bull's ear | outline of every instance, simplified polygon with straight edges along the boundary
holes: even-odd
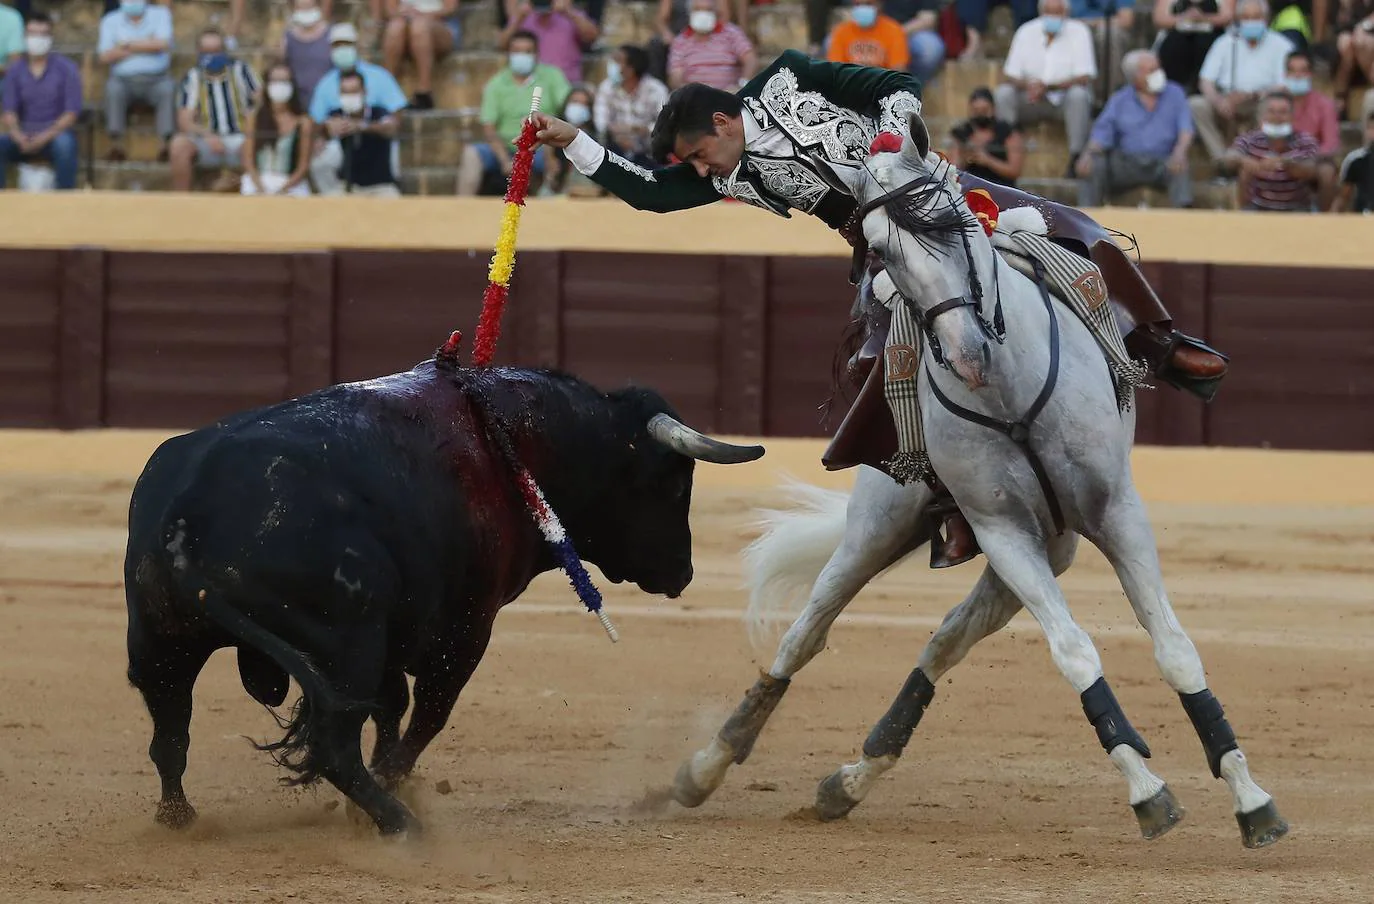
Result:
[[[908,134],[903,142],[902,153],[907,164],[915,169],[923,167],[930,149],[930,137],[927,127],[919,113],[912,112],[907,115]]]

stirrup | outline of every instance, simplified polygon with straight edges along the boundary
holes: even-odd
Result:
[[[1175,330],[1171,335],[1161,362],[1154,370],[1154,375],[1164,382],[1195,395],[1205,403],[1209,403],[1214,399],[1227,372],[1214,377],[1200,378],[1183,372],[1172,366],[1171,361],[1173,355],[1180,345],[1217,356],[1229,363],[1229,357],[1198,339],[1194,338]]]

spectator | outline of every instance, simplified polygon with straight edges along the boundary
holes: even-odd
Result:
[[[650,58],[650,73],[666,84],[668,50],[676,35],[688,28],[690,0],[659,0],[654,26],[655,34],[650,40],[647,47]],[[810,21],[810,7],[813,2],[819,2],[824,5],[824,13],[815,43],[818,49],[826,31],[826,19],[835,0],[808,0],[808,21]],[[730,21],[729,10],[726,0],[718,0],[716,10],[720,21]],[[747,0],[738,0],[741,7],[745,7]],[[746,20],[741,16],[738,24],[743,25]],[[821,55],[817,49],[815,56]]]
[[[24,16],[18,11],[0,2],[0,79],[2,79],[10,66],[18,61],[19,57],[25,53],[25,42],[26,32]]]
[[[310,105],[316,85],[333,66],[330,56],[328,13],[318,0],[294,0],[289,26],[285,32],[280,53],[293,74],[299,103],[307,109]]]
[[[952,129],[947,156],[955,167],[985,180],[1014,187],[1021,174],[1024,163],[1025,153],[1023,136],[1016,125],[994,117],[994,100],[992,92],[987,87],[979,87],[972,92],[968,101],[968,120]]]
[[[1087,24],[1092,32],[1097,59],[1104,60],[1099,75],[1102,81],[1100,96],[1107,97],[1123,85],[1118,78],[1124,55],[1131,45],[1131,33],[1134,23],[1134,0],[1069,0],[1069,15],[1073,19]],[[1110,39],[1110,47],[1106,46]]]
[[[670,47],[668,61],[669,85],[674,88],[690,82],[698,82],[723,90],[734,91],[753,75],[757,67],[755,51],[748,38],[738,26],[720,20],[714,0],[690,0],[688,28],[674,38]]]
[[[1096,59],[1091,32],[1084,23],[1066,18],[1067,0],[1039,0],[1040,16],[1017,29],[1003,68],[1006,80],[995,89],[997,117],[1020,126],[1046,118],[1062,119],[1066,127],[1070,156],[1068,175],[1073,175],[1073,161],[1083,149],[1091,125],[1092,81],[1097,76]]]
[[[1312,56],[1307,50],[1299,50],[1289,55],[1286,62],[1285,86],[1293,98],[1293,131],[1310,135],[1317,140],[1319,151],[1317,189],[1319,210],[1328,211],[1336,195],[1338,174],[1335,161],[1341,148],[1341,142],[1336,104],[1331,97],[1312,88]]]
[[[1199,73],[1210,47],[1230,24],[1234,14],[1234,0],[1156,0],[1153,16],[1154,23],[1163,33],[1157,49],[1159,60],[1167,79],[1180,85],[1190,94],[1196,92]]]
[[[1338,213],[1346,209],[1359,213],[1370,214],[1374,209],[1374,113],[1366,118],[1365,133],[1365,145],[1350,152],[1343,161],[1340,174],[1340,193],[1331,209]]]
[[[1339,62],[1334,77],[1334,92],[1344,106],[1354,75],[1359,74],[1367,84],[1374,86],[1374,0],[1340,0],[1336,22],[1337,34],[1336,44]],[[1374,114],[1374,87],[1365,94],[1362,119]],[[1346,110],[1347,115],[1353,115],[1354,111]]]
[[[146,103],[154,108],[157,133],[165,145],[158,159],[165,162],[168,152],[167,146],[174,131],[175,86],[170,74],[171,49],[173,37],[172,17],[168,6],[150,5],[144,0],[122,0],[119,9],[105,14],[101,21],[97,48],[100,61],[111,66],[104,91],[107,127],[111,144],[108,159],[115,162],[126,159],[123,144],[128,106],[134,102]]]
[[[347,193],[384,197],[400,197],[400,192],[395,164],[396,154],[395,140],[399,127],[399,118],[396,112],[381,104],[368,104],[364,76],[360,69],[340,74],[338,104],[327,112],[326,133],[342,147],[342,159],[336,178],[344,184]]]
[[[556,66],[537,62],[539,46],[538,38],[531,32],[516,32],[509,41],[508,66],[494,76],[484,87],[480,115],[486,142],[469,142],[464,148],[458,175],[458,195],[476,195],[485,179],[492,180],[509,173],[516,139],[529,112],[535,87],[543,88],[542,103],[552,110],[561,108],[571,89],[563,71]],[[534,172],[543,173],[546,156],[537,154],[534,158]]]
[[[246,135],[242,147],[241,163],[244,173],[241,183],[241,193],[245,195],[278,194],[296,196],[310,196],[308,181],[312,130],[290,68],[285,62],[279,62],[269,67],[263,101],[258,107],[253,122],[253,127]]]
[[[1078,205],[1093,208],[1109,201],[1112,192],[1143,186],[1167,188],[1172,206],[1180,208],[1192,207],[1193,198],[1187,153],[1193,138],[1193,126],[1186,95],[1179,85],[1168,82],[1156,56],[1148,50],[1136,50],[1127,54],[1121,65],[1129,83],[1113,94],[1095,123],[1085,153],[1078,158],[1077,173],[1081,179]]]
[[[892,69],[907,69],[910,58],[905,32],[896,20],[880,12],[877,0],[852,0],[848,17],[835,25],[828,36],[826,57],[829,61]]]
[[[609,150],[646,168],[652,168],[656,165],[649,152],[649,137],[659,112],[667,102],[669,91],[667,86],[647,72],[649,59],[645,49],[623,44],[607,64],[607,77],[600,86],[595,99],[593,120],[595,131]]]
[[[953,0],[958,18],[965,28],[966,46],[959,59],[977,59],[981,53],[981,36],[987,29],[990,10],[999,4],[999,0]],[[1005,0],[1011,9],[1015,28],[1019,29],[1037,17],[1037,0]]]
[[[24,32],[25,55],[14,63],[3,83],[3,132],[0,136],[0,189],[4,189],[5,169],[10,163],[38,158],[52,161],[57,189],[75,189],[78,166],[78,142],[73,128],[82,109],[82,88],[79,67],[66,56],[50,54],[52,42],[52,21],[45,13],[35,13],[29,19]]]
[[[517,11],[501,34],[499,44],[501,49],[508,50],[515,35],[520,32],[534,35],[538,43],[540,63],[555,66],[561,70],[569,84],[582,81],[583,48],[595,42],[601,33],[596,23],[572,5],[571,0],[527,0]]]
[[[909,53],[908,70],[924,83],[934,78],[944,60],[946,49],[944,41],[939,33],[940,15],[945,5],[944,0],[883,0],[882,11],[902,26]]]
[[[344,189],[337,175],[343,162],[343,149],[326,126],[331,110],[341,109],[340,82],[343,74],[356,72],[362,76],[365,95],[364,110],[382,106],[389,114],[397,114],[406,108],[407,100],[395,78],[384,68],[360,59],[357,46],[358,38],[357,30],[351,23],[339,23],[330,28],[331,61],[335,67],[325,74],[316,86],[309,106],[310,118],[330,139],[317,148],[311,167],[311,176],[319,194],[339,194]],[[398,157],[392,161],[392,170],[399,171]]]
[[[453,49],[455,37],[444,21],[456,14],[457,0],[387,0],[388,18],[383,37],[384,66],[395,75],[399,75],[403,59],[408,53],[415,68],[415,93],[413,103],[414,108],[422,110],[433,109],[432,82],[434,65]]]
[[[1283,84],[1286,58],[1293,50],[1290,40],[1267,28],[1269,9],[1266,0],[1240,0],[1237,4],[1238,32],[1215,42],[1207,53],[1199,77],[1200,94],[1189,98],[1197,133],[1214,161],[1221,159],[1226,150],[1226,140],[1223,136],[1222,125],[1241,129],[1253,121],[1257,100],[1262,93]]]
[[[536,152],[544,156],[547,176],[540,187],[539,196],[552,196],[567,189],[571,174],[576,172],[569,166],[564,149],[541,145]],[[593,130],[593,111],[596,101],[590,88],[581,85],[571,87],[558,117],[575,126],[589,131]]]
[[[177,116],[179,132],[172,141],[170,150],[173,191],[189,191],[191,187],[193,164],[209,167],[239,167],[244,139],[244,128],[259,91],[258,77],[246,63],[231,58],[225,51],[223,32],[212,26],[203,30],[198,39],[198,63],[186,73],[180,85]]]
[[[1228,169],[1239,172],[1239,200],[1244,209],[1266,211],[1310,211],[1313,207],[1313,185],[1317,179],[1316,163],[1320,155],[1314,137],[1292,130],[1292,100],[1285,92],[1273,91],[1263,95],[1260,106],[1260,128],[1240,135],[1224,158]]]

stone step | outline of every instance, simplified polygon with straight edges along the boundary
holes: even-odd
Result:
[[[1234,210],[1238,208],[1235,184],[1232,180],[1194,180],[1193,187],[1195,207],[1199,209]],[[1078,197],[1078,180],[1062,178],[1024,178],[1018,181],[1018,187],[1026,191],[1060,203],[1076,206]],[[1142,188],[1120,193],[1106,206],[1127,207],[1137,207],[1144,203],[1147,207],[1170,207],[1166,191]]]

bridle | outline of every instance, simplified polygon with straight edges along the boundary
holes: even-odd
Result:
[[[1050,360],[1045,383],[1024,416],[1016,421],[995,418],[957,404],[942,391],[934,378],[928,380],[932,393],[944,408],[959,418],[1004,434],[1023,452],[1044,495],[1057,533],[1062,535],[1066,526],[1063,511],[1040,457],[1030,445],[1030,426],[1049,400],[1056,385],[1060,366],[1060,332],[1057,319],[1046,284],[1043,265],[1038,259],[1030,258],[1036,284],[1048,315]],[[978,324],[989,337],[1001,344],[1005,338],[998,255],[993,253],[993,279],[996,295],[993,323],[989,325],[982,315],[982,292],[967,232],[965,227],[960,233],[969,264],[971,297],[960,296],[942,301],[924,312],[903,295],[900,302],[906,306],[929,343],[933,357],[940,366],[951,370],[933,330],[934,321],[941,315],[963,306],[974,306]],[[857,284],[870,249],[861,229],[864,218],[874,210],[901,199],[921,187],[932,185],[933,176],[920,176],[859,205],[853,217],[854,253],[851,269],[851,283]],[[946,185],[938,189],[954,200]]]

